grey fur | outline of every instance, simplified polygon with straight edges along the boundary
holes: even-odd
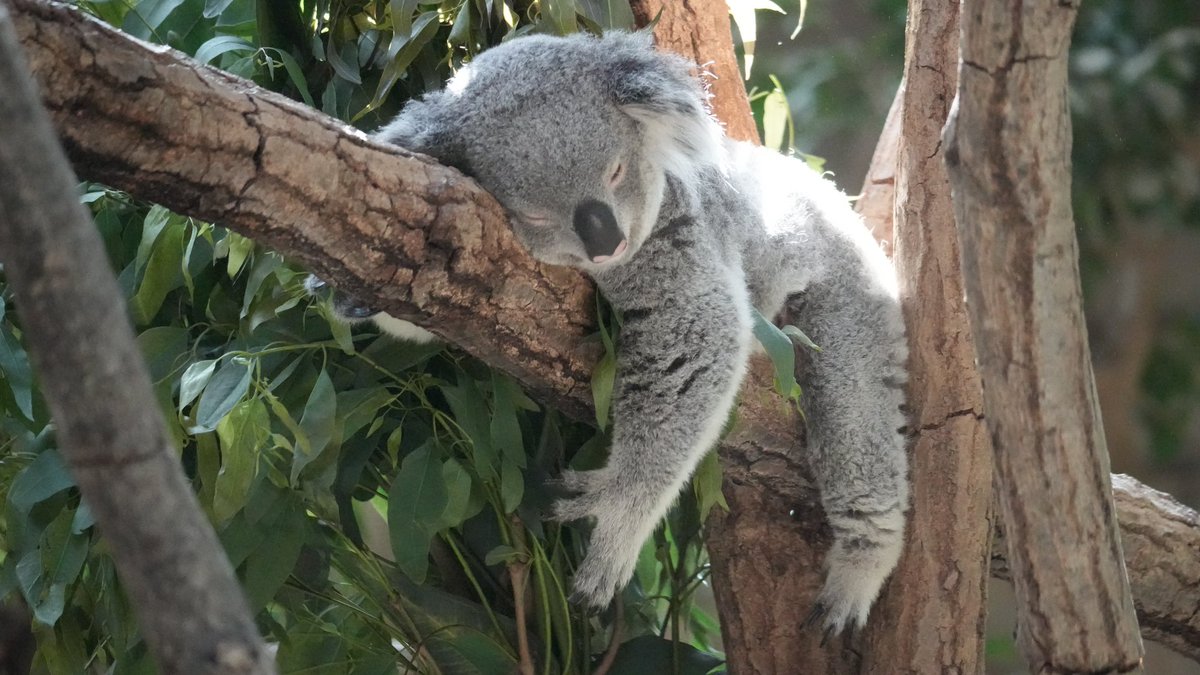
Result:
[[[893,270],[860,221],[834,186],[798,160],[725,138],[706,110],[706,95],[687,60],[654,51],[647,35],[614,33],[602,37],[527,37],[487,51],[462,70],[446,89],[409,104],[377,137],[455,165],[472,175],[509,209],[516,234],[537,259],[585,269],[623,316],[613,408],[613,446],[606,468],[563,475],[562,484],[575,495],[556,504],[557,519],[595,519],[589,553],[574,576],[575,595],[593,606],[605,605],[632,575],[639,550],[668,509],[700,458],[714,445],[735,399],[752,346],[751,304],[766,316],[777,316],[787,303],[798,325],[824,349],[812,355],[803,377],[811,463],[835,537],[818,609],[830,631],[861,624],[900,554],[908,492],[902,413],[907,349]]]

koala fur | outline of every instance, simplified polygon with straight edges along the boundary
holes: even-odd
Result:
[[[473,176],[507,208],[516,234],[533,256],[547,263],[575,266],[587,272],[623,318],[613,405],[613,443],[607,466],[596,471],[568,472],[560,480],[571,496],[558,502],[553,511],[558,520],[595,519],[589,552],[574,577],[575,598],[603,607],[631,578],[640,548],[660,522],[702,456],[714,446],[734,404],[752,346],[752,306],[769,318],[787,308],[797,324],[823,349],[808,358],[801,381],[809,430],[808,456],[835,538],[826,560],[826,582],[814,612],[831,632],[862,623],[900,555],[908,493],[902,407],[907,349],[894,271],[841,192],[799,160],[726,138],[707,110],[705,89],[692,73],[695,64],[655,50],[647,34],[610,33],[604,36],[524,37],[486,51],[458,73],[446,88],[412,102],[375,137],[434,157]],[[404,322],[376,314],[393,333]]]

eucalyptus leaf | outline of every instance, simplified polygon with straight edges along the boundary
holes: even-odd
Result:
[[[405,575],[415,583],[424,583],[427,574],[430,545],[448,502],[447,490],[442,478],[442,463],[436,455],[433,441],[428,441],[405,458],[388,492],[388,524],[391,537],[391,546],[397,565]]]
[[[221,446],[221,466],[216,479],[212,509],[214,520],[224,522],[245,505],[257,471],[258,459],[269,433],[269,421],[265,404],[258,398],[247,400],[235,406],[217,425],[217,433]]]
[[[41,453],[15,477],[8,491],[7,500],[19,513],[28,514],[34,505],[62,491],[75,485],[62,458],[56,450],[46,450]]]
[[[317,376],[312,390],[309,395],[299,424],[308,440],[308,447],[294,454],[291,472],[291,482],[295,484],[304,468],[318,457],[330,443],[334,435],[337,396],[327,370],[322,369]]]
[[[200,397],[196,414],[196,424],[188,430],[192,433],[200,433],[214,430],[219,422],[237,405],[249,390],[252,374],[252,364],[244,359],[234,358],[224,361],[212,377]]]

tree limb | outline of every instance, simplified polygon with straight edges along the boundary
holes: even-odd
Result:
[[[54,419],[60,449],[109,546],[124,586],[132,599],[144,638],[163,673],[216,675],[265,675],[275,672],[273,660],[261,640],[231,566],[186,479],[152,391],[149,376],[98,233],[76,196],[77,183],[26,69],[6,7],[0,3],[0,147],[0,242],[5,274],[14,289],[23,329]]]
[[[593,302],[590,283],[571,270],[538,265],[527,257],[509,233],[500,207],[470,180],[423,157],[368,141],[362,134],[309,109],[216,70],[201,66],[166,48],[149,46],[68,9],[35,0],[8,0],[18,10],[17,27],[59,132],[79,173],[194,217],[218,222],[280,250],[371,303],[430,328],[494,366],[510,372],[543,401],[584,419],[590,416],[590,371],[598,352],[584,341],[592,329]],[[799,633],[799,624],[820,582],[820,561],[830,537],[798,449],[803,447],[799,422],[772,389],[770,365],[757,359],[742,393],[737,426],[722,445],[726,496],[759,510],[754,530],[726,544],[728,561],[770,579],[797,573],[797,587],[811,589],[808,596],[787,595],[762,611],[775,628],[756,640],[798,639],[811,672],[820,672],[819,637]],[[1169,607],[1153,604],[1153,609],[1179,629],[1185,643],[1200,648],[1194,625],[1176,621]],[[1185,552],[1200,546],[1200,533],[1194,528],[1178,533]],[[763,559],[790,559],[787,570],[760,567]]]
[[[1016,4],[994,0],[968,0],[963,3],[961,66],[955,113],[946,125],[946,158],[952,184],[971,324],[996,462],[997,490],[1008,542],[1008,558],[1018,602],[1017,645],[1035,673],[1105,673],[1139,671],[1143,651],[1125,569],[1111,489],[1108,457],[1097,403],[1082,310],[1077,248],[1070,204],[1070,122],[1067,101],[1067,51],[1077,8],[1072,1],[1042,0]]]

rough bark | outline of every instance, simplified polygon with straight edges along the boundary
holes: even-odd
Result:
[[[1120,523],[1126,566],[1143,637],[1158,642],[1200,663],[1200,514],[1175,500],[1172,496],[1148,487],[1125,475],[1113,473],[1113,493]],[[993,544],[992,559],[992,576],[1011,581],[1003,526],[998,526]]]
[[[261,641],[233,571],[182,470],[155,399],[148,374],[97,231],[76,198],[77,181],[57,141],[20,52],[6,6],[0,5],[0,152],[0,248],[6,276],[14,290],[25,336],[54,419],[60,449],[109,546],[126,591],[131,596],[143,635],[163,673],[194,674],[265,674],[275,672],[273,660]]]
[[[946,131],[947,159],[953,186],[969,309],[997,469],[997,486],[1008,546],[1008,560],[1018,600],[1018,646],[1036,673],[1103,673],[1137,671],[1143,653],[1124,565],[1110,483],[1109,465],[1093,380],[1083,315],[1070,196],[1070,122],[1067,103],[1067,49],[1077,7],[1071,2],[1042,0],[1017,3],[971,0],[963,2],[962,55],[956,112]]]
[[[301,260],[373,303],[416,318],[428,327],[461,342],[490,363],[515,373],[549,405],[586,415],[592,352],[580,346],[590,329],[590,286],[570,271],[539,267],[514,248],[497,206],[462,176],[398,149],[374,145],[349,128],[233,78],[195,64],[168,49],[146,46],[72,12],[29,0],[11,0],[19,8],[18,29],[80,173],[198,218],[213,218]],[[727,558],[772,583],[796,573],[795,587],[815,589],[827,536],[813,490],[793,449],[802,447],[795,420],[771,389],[769,368],[757,361],[743,394],[738,426],[722,448],[726,469],[726,494],[749,510],[757,503],[765,514],[754,531],[726,544]],[[774,599],[752,618],[730,617],[775,627],[757,634],[751,646],[768,650],[796,636],[809,598],[801,593]],[[813,636],[804,635],[791,661],[767,662],[758,672],[845,672],[821,669],[824,657]],[[1193,624],[1182,620],[1151,590],[1147,602],[1193,649],[1200,648]],[[1181,528],[1174,551],[1187,556],[1200,545],[1200,531]],[[955,632],[958,625],[923,626],[907,638],[916,642],[932,631]],[[439,279],[419,293],[404,279]],[[368,209],[361,203],[395,198],[387,207]],[[1176,516],[1165,510],[1155,517],[1163,527]],[[773,568],[768,559],[788,563]],[[908,590],[893,584],[902,597]]]
[[[629,0],[639,26],[644,26],[657,18],[658,22],[654,27],[655,40],[659,47],[685,56],[700,64],[711,94],[714,115],[723,123],[727,135],[735,139],[759,143],[758,131],[750,111],[749,102],[733,46],[728,5],[722,0]]]
[[[894,247],[895,196],[897,163],[897,155],[900,143],[901,125],[905,85],[901,82],[887,116],[868,169],[855,208],[890,258]]]
[[[982,401],[962,292],[949,185],[942,160],[940,134],[954,92],[957,57],[958,3],[945,0],[917,0],[909,4],[903,98],[899,105],[899,146],[896,152],[894,250],[910,343],[908,403],[910,409],[912,502],[905,553],[889,585],[904,592],[887,594],[873,613],[861,650],[864,656],[863,673],[977,673],[983,670],[983,630],[986,608],[987,554],[990,548],[992,463],[982,418]]]

